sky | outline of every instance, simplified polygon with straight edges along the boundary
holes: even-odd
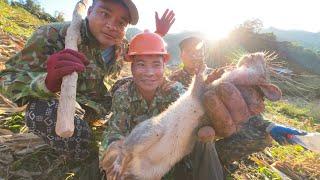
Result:
[[[168,8],[174,10],[176,16],[176,20],[169,33],[177,33],[183,31],[200,31],[206,34],[209,38],[218,39],[227,36],[228,33],[238,25],[248,20],[257,18],[261,20],[266,28],[270,26],[286,30],[303,30],[313,32],[320,32],[320,0],[196,0],[133,0],[138,8],[140,17],[139,22],[136,27],[140,29],[146,29],[155,30],[155,25],[154,12],[157,11],[161,14]],[[56,11],[62,11],[65,15],[65,20],[71,20],[72,12],[75,4],[78,0],[37,0],[46,11],[52,14]]]

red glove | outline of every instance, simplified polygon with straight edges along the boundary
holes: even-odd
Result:
[[[70,49],[67,49],[60,51],[51,55],[48,59],[47,62],[47,75],[45,81],[46,87],[52,92],[56,92],[60,91],[62,80],[63,77],[67,75],[71,74],[76,71],[77,73],[81,72],[85,70],[85,66],[89,64],[89,62],[84,55],[84,54],[78,52]]]
[[[156,28],[156,29],[155,33],[160,34],[158,35],[165,36],[167,34],[170,28],[175,21],[175,15],[173,11],[171,9],[170,13],[168,8],[165,12],[160,19],[157,12],[155,12]],[[168,11],[169,13],[168,15]]]

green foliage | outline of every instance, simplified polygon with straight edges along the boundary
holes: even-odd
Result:
[[[303,69],[313,73],[320,74],[320,58],[319,54],[311,49],[307,49],[303,47],[297,42],[278,42],[275,34],[271,33],[259,33],[261,28],[262,24],[258,19],[253,21],[247,21],[242,25],[237,28],[230,34],[229,43],[231,42],[236,46],[240,47],[244,49],[248,52],[267,51],[272,52],[276,52],[281,60],[283,60],[289,64],[289,65],[293,64],[299,66],[299,70]]]
[[[293,179],[319,179],[320,175],[318,171],[319,167],[319,159],[320,155],[311,151],[309,151],[298,145],[289,145],[283,146],[275,145],[272,147],[267,149],[263,152],[267,154],[260,153],[250,156],[250,159],[254,161],[258,166],[256,169],[259,173],[265,176],[265,179],[282,179],[282,175],[277,173],[281,173]],[[270,163],[271,160],[272,166]]]
[[[319,166],[320,154],[309,151],[298,145],[288,145],[286,146],[277,146],[270,149],[271,155],[283,164],[285,164],[290,167],[293,171],[297,173],[297,175],[303,175],[311,177],[313,176],[313,173],[317,173],[317,176],[316,174],[314,175],[319,177]]]
[[[23,128],[25,124],[24,123],[24,115],[23,117],[22,113],[17,113],[10,116],[10,118],[5,121],[3,125],[1,125],[2,127],[10,130],[15,133],[19,133],[21,128]]]
[[[301,101],[297,100],[297,102],[291,101],[279,101],[277,102],[265,101],[265,116],[272,121],[276,122],[276,123],[288,125],[296,128],[310,132],[320,132],[320,125],[316,125],[320,123],[319,115],[318,110],[319,112],[320,107],[318,104],[312,103],[304,104],[306,103],[301,103]],[[314,107],[314,111],[310,108],[310,107]]]
[[[307,106],[308,109],[310,109],[310,112],[308,114],[315,119],[315,123],[316,123],[320,124],[320,105],[319,101],[313,101],[315,102],[310,102]],[[318,130],[320,133],[320,128]]]
[[[238,27],[238,30],[245,31],[245,32],[258,33],[260,32],[263,26],[263,22],[259,19],[255,19],[251,20],[248,20],[246,21]]]
[[[46,23],[48,23],[47,22],[43,20],[39,20],[38,18],[31,14],[23,8],[16,6],[11,6],[7,4],[6,4],[4,0],[0,0],[0,28],[6,32],[14,35],[19,36],[26,38],[30,36],[37,27]]]
[[[11,4],[14,6],[19,6],[25,9],[29,12],[34,15],[38,18],[45,21],[50,22],[59,22],[64,21],[63,14],[64,13],[56,13],[56,17],[54,17],[48,13],[44,11],[41,7],[39,3],[34,0],[24,0],[26,1],[14,2]]]
[[[290,118],[296,119],[300,119],[307,118],[310,111],[309,109],[301,107],[282,101],[274,102],[266,101],[266,110],[270,112],[276,113],[280,113]]]
[[[310,49],[306,49],[301,46],[297,45],[298,44],[291,43],[285,42],[287,43],[280,43],[279,50],[284,56],[287,61],[293,61],[293,62],[298,64],[308,70],[315,73],[320,74],[320,56],[316,53]]]
[[[64,13],[63,12],[55,11],[55,16],[54,16],[57,21],[59,22],[63,22],[64,20]]]
[[[259,172],[268,178],[274,180],[281,180],[281,177],[276,173],[268,168],[268,167],[263,166],[258,168],[258,172]]]

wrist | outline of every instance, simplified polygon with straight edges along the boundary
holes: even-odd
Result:
[[[166,36],[165,35],[156,30],[156,31],[154,32],[162,37]]]
[[[49,77],[48,79],[48,75],[47,75],[44,81],[45,86],[48,90],[49,91],[53,93],[55,93],[59,91],[60,91],[61,83],[59,83],[50,79]]]
[[[271,123],[267,126],[266,131],[266,132],[270,134],[271,130],[276,126],[278,125],[275,123]]]
[[[43,73],[45,74],[42,74],[37,77],[32,81],[30,85],[32,90],[37,93],[44,94],[50,94],[53,92],[51,91],[47,88],[45,80],[47,76],[47,73]]]

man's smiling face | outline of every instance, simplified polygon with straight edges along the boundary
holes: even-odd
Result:
[[[119,43],[121,42],[125,34],[125,29],[129,23],[130,19],[130,15],[128,10],[126,6],[120,1],[114,0],[109,0],[101,1],[103,0],[98,0],[89,8],[87,16],[89,23],[89,27],[90,31],[100,44],[100,48],[104,49]]]

